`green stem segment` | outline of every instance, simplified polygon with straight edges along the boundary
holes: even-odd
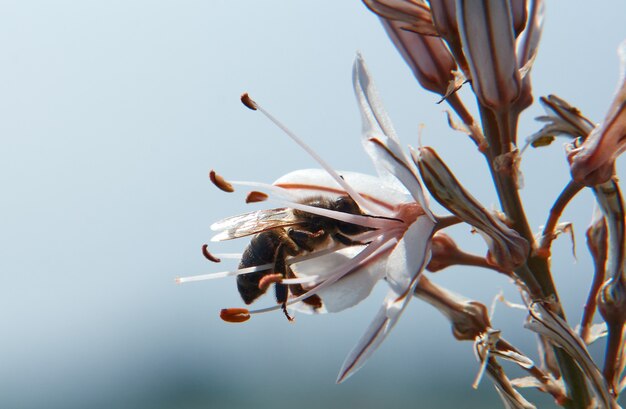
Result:
[[[535,245],[533,235],[526,217],[518,190],[515,159],[512,144],[516,139],[516,133],[518,114],[507,111],[495,112],[479,104],[480,113],[484,133],[489,146],[486,156],[502,209],[511,223],[514,229],[531,244],[531,251],[525,265],[516,270],[518,277],[526,284],[532,299],[554,299],[555,312],[564,319],[565,318],[551,274],[547,259],[537,256],[534,250]],[[554,348],[558,363],[567,391],[569,398],[564,405],[567,409],[586,409],[591,401],[584,377],[574,360],[560,348]]]

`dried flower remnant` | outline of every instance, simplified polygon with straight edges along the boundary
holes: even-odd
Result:
[[[416,169],[402,149],[394,130],[381,104],[363,61],[359,55],[354,66],[354,88],[363,119],[363,143],[380,176],[376,177],[350,172],[336,172],[298,137],[246,94],[241,97],[245,105],[264,114],[310,154],[324,168],[294,171],[280,178],[271,185],[251,182],[218,181],[219,185],[244,186],[256,189],[247,197],[247,202],[265,201],[279,203],[282,207],[257,211],[227,218],[216,223],[211,227],[219,232],[212,240],[218,241],[253,235],[251,243],[244,252],[237,270],[179,279],[180,282],[236,276],[240,294],[248,305],[274,285],[277,305],[250,311],[244,308],[223,309],[220,315],[227,322],[244,322],[257,313],[280,310],[291,320],[290,310],[319,313],[340,311],[353,306],[368,296],[376,283],[383,278],[390,287],[388,295],[371,325],[345,361],[337,381],[342,381],[359,369],[385,338],[406,306],[424,268],[430,257],[430,240],[437,222],[426,205]]]
[[[543,305],[544,303],[537,302],[531,304],[529,308],[529,316],[525,327],[547,338],[555,345],[562,349],[577,362],[589,382],[592,386],[601,407],[609,409],[619,407],[610,393],[607,384],[600,371],[595,364],[589,354],[583,341],[567,324],[562,318],[555,314]]]
[[[580,147],[573,150],[568,155],[573,179],[588,186],[594,186],[608,181],[615,173],[615,158],[626,149],[626,40],[618,47],[618,53],[620,60],[620,79],[618,88],[605,119],[591,133]]]

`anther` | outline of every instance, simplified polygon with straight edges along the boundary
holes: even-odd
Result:
[[[280,274],[270,274],[262,277],[259,281],[259,282],[258,286],[260,290],[265,291],[270,285],[275,283],[279,283],[283,280],[283,276]]]
[[[241,102],[248,108],[252,110],[257,110],[257,106],[256,102],[249,97],[248,93],[243,93],[241,96]]]
[[[229,193],[234,192],[234,189],[232,185],[228,182],[221,176],[217,174],[214,170],[211,170],[209,174],[210,179],[213,184],[221,190]]]
[[[244,322],[250,319],[250,313],[248,309],[242,308],[229,308],[220,310],[220,318],[226,322],[235,323],[239,323]]]
[[[250,191],[245,200],[246,203],[253,203],[260,202],[264,201],[268,199],[268,195],[262,192],[256,191]]]
[[[210,261],[217,263],[221,262],[221,259],[211,254],[208,249],[208,245],[206,244],[205,243],[202,247],[202,253],[204,257]]]

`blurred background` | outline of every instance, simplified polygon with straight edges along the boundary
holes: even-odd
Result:
[[[471,343],[455,342],[445,321],[436,310],[417,300],[411,304],[389,338],[361,371],[340,386],[334,382],[342,361],[372,319],[386,291],[383,285],[359,306],[338,315],[300,316],[290,325],[280,313],[256,316],[244,325],[225,324],[218,317],[220,308],[242,306],[233,278],[176,286],[175,277],[209,272],[231,267],[207,263],[199,248],[211,238],[210,223],[248,210],[241,194],[228,195],[212,187],[207,176],[211,168],[232,179],[270,182],[286,172],[317,165],[267,120],[241,106],[238,95],[246,91],[300,135],[337,169],[374,172],[359,143],[360,119],[351,88],[351,66],[357,50],[363,52],[390,115],[404,143],[417,146],[421,127],[421,143],[434,146],[469,190],[489,208],[498,205],[486,169],[468,138],[447,128],[443,105],[436,105],[437,96],[421,90],[387,38],[377,20],[359,1],[119,1],[3,1],[0,10],[0,401],[1,408],[184,408],[456,408],[501,407],[488,378],[475,391],[470,387],[478,368]],[[626,36],[623,21],[626,4],[617,2],[548,1],[544,36],[532,75],[535,96],[555,93],[581,109],[592,120],[603,119],[618,80],[617,46]],[[577,258],[573,258],[568,237],[555,241],[553,263],[557,285],[572,323],[578,322],[592,271],[583,236],[592,211],[594,197],[584,191],[563,217],[575,223]],[[544,223],[550,206],[570,176],[560,140],[548,148],[526,151],[522,162],[528,215],[535,230]],[[510,283],[490,271],[451,269],[430,277],[441,285],[488,304],[501,289],[511,301],[519,300]],[[509,340],[532,357],[537,357],[533,335],[522,329],[524,313],[498,305],[493,322]],[[484,254],[484,244],[463,227],[453,231],[462,248]],[[540,128],[533,118],[544,112],[535,104],[521,119],[520,140]],[[213,252],[239,252],[247,240],[212,245]],[[531,391],[527,396],[542,407],[552,407],[551,400]],[[595,357],[603,354],[601,342],[591,348]],[[269,296],[258,303],[272,304]]]

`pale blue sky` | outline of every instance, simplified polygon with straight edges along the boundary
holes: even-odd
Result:
[[[3,1],[0,10],[0,239],[0,406],[10,408],[161,408],[318,407],[399,408],[423,399],[425,407],[444,408],[463,401],[469,407],[480,407],[483,394],[491,404],[498,400],[487,380],[477,392],[469,388],[477,368],[470,344],[453,341],[447,323],[430,306],[414,301],[393,333],[364,369],[340,387],[333,384],[342,360],[368,324],[384,295],[382,287],[358,307],[339,315],[301,317],[290,326],[280,314],[260,316],[243,325],[227,325],[218,318],[219,308],[241,305],[233,279],[176,286],[175,276],[218,271],[200,255],[200,248],[211,236],[208,225],[220,218],[247,210],[240,196],[226,195],[209,184],[207,173],[213,168],[233,179],[269,182],[292,170],[316,164],[261,116],[242,107],[238,97],[245,90],[310,143],[329,162],[338,169],[373,172],[359,142],[360,120],[350,85],[351,65],[357,50],[362,51],[403,142],[417,146],[420,123],[423,144],[434,145],[468,188],[489,207],[496,203],[485,169],[465,137],[448,129],[436,96],[420,89],[385,36],[375,17],[358,1],[115,1]],[[537,96],[553,92],[577,106],[594,121],[602,120],[619,76],[615,48],[625,37],[626,4],[620,1],[590,2],[554,0],[547,3],[546,29],[532,77]],[[555,243],[555,271],[570,317],[577,318],[591,271],[582,236],[591,213],[592,195],[583,194],[567,214],[579,235],[577,263],[572,259],[566,238]],[[529,151],[523,159],[529,215],[535,228],[544,223],[547,209],[569,176],[561,141],[542,151]],[[502,287],[513,300],[516,295],[507,282],[489,272],[459,269],[434,276],[437,282],[487,303]],[[495,321],[509,339],[534,355],[533,336],[520,331],[523,315],[500,306]],[[520,138],[538,128],[531,118],[543,112],[535,106],[523,118]],[[482,241],[457,228],[463,247],[483,252]],[[216,251],[241,251],[246,240],[217,246]]]

